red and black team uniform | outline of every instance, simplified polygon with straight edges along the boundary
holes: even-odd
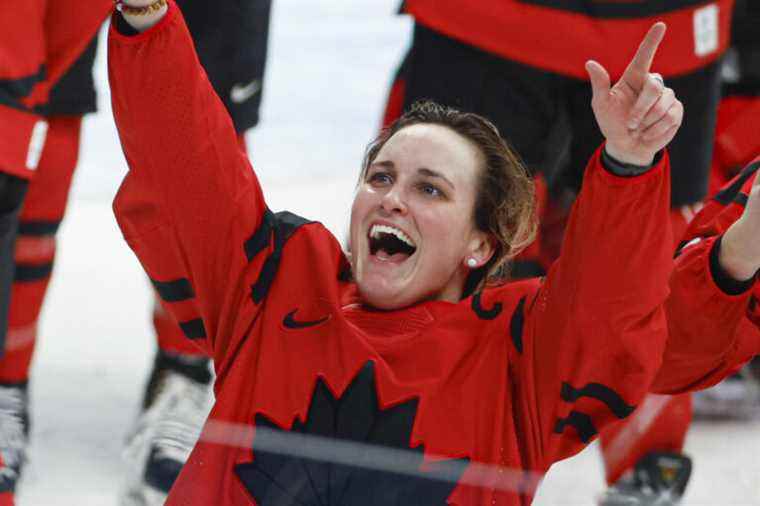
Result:
[[[76,160],[81,120],[80,116],[66,116],[67,112],[54,110],[53,101],[66,107],[82,106],[55,99],[57,93],[66,85],[58,81],[82,53],[114,5],[108,0],[89,1],[85,10],[76,1],[8,0],[0,4],[0,103],[0,348],[3,352],[20,343],[7,336],[8,326],[13,324],[14,316],[9,314],[11,296],[18,296],[20,288],[32,306],[20,306],[21,319],[35,320],[40,308],[36,301],[44,292],[49,274],[46,267],[55,247],[51,237],[57,225],[52,217],[65,205],[67,191],[50,193],[29,189],[29,181],[37,176],[41,181],[39,187],[44,188],[46,182],[59,179],[67,189]],[[6,452],[8,445],[18,444],[15,435],[4,435],[3,453],[0,463],[0,505],[12,505],[17,473],[22,463]],[[26,406],[25,381],[14,372],[0,378],[4,400],[11,394],[11,406]],[[40,204],[39,213],[29,213],[25,224],[19,225],[21,209],[27,196]],[[17,266],[14,257],[19,231],[25,236],[21,241],[23,255],[15,257],[22,263]],[[24,411],[16,422],[24,425],[24,438],[28,430],[28,417]],[[35,332],[33,325],[24,326],[22,341]],[[15,280],[31,281],[27,287],[13,286]],[[32,351],[19,358],[19,362],[26,362]],[[56,112],[64,115],[48,118],[47,114]],[[30,347],[28,341],[20,346]]]
[[[527,473],[523,484],[518,476],[510,490],[474,486],[477,462],[542,474],[555,461],[579,452],[604,426],[628,416],[645,393],[658,368],[668,329],[663,309],[672,257],[668,234],[660,225],[670,213],[666,156],[646,175],[625,179],[606,172],[597,152],[588,165],[582,190],[569,221],[563,255],[545,277],[478,291],[457,304],[435,301],[388,313],[363,308],[347,275],[349,266],[336,239],[322,226],[288,213],[270,213],[246,156],[237,146],[234,129],[201,69],[179,10],[171,2],[168,14],[155,28],[129,37],[112,26],[109,46],[113,109],[130,169],[114,204],[121,230],[181,326],[213,355],[217,376],[211,421],[253,427],[229,446],[218,442],[225,434],[210,434],[197,445],[169,497],[168,504],[444,504],[528,504],[536,484]],[[458,485],[430,479],[288,456],[273,451],[266,438],[285,430],[416,451],[411,471],[460,473]],[[603,236],[614,251],[586,239]]]
[[[18,215],[27,190],[28,182],[35,174],[40,164],[49,126],[44,117],[45,108],[51,89],[85,48],[112,7],[110,0],[97,0],[88,3],[88,8],[82,12],[78,3],[70,0],[58,1],[34,0],[7,0],[0,5],[0,31],[3,35],[0,44],[0,347],[5,340],[11,284],[14,276],[13,251],[18,225]],[[67,136],[79,127],[69,124]]]

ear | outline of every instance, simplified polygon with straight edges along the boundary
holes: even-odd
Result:
[[[478,262],[474,268],[479,268],[485,265],[492,257],[495,251],[494,242],[491,234],[479,230],[475,230],[472,235],[468,249],[468,254],[464,262],[471,258]]]

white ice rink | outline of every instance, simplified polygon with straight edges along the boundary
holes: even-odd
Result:
[[[125,168],[110,112],[105,71],[105,48],[102,44],[97,66],[101,113],[88,117],[84,129],[81,161],[75,181],[69,212],[61,230],[58,263],[42,318],[41,337],[33,366],[31,390],[33,423],[31,457],[18,501],[18,506],[113,506],[125,471],[120,455],[123,439],[136,412],[155,345],[149,320],[151,299],[147,281],[117,230],[110,205]],[[261,124],[249,137],[253,161],[273,210],[286,209],[320,220],[342,238],[355,179],[364,147],[375,133],[391,76],[409,40],[410,21],[394,15],[397,0],[275,0],[268,70],[266,80]],[[687,452],[694,456],[695,470],[684,505],[760,505],[760,424],[754,423],[696,424],[688,435]],[[603,487],[601,464],[595,447],[555,467],[546,478],[535,505],[590,505]]]

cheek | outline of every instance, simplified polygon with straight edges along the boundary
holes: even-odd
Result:
[[[430,250],[432,254],[436,255],[449,262],[462,256],[465,249],[471,228],[459,213],[452,212],[435,215],[426,215],[419,220],[419,225],[432,247]]]
[[[355,239],[354,235],[360,226],[363,219],[366,216],[368,207],[368,200],[363,192],[359,191],[356,195],[352,204],[350,216],[349,229],[350,239]]]

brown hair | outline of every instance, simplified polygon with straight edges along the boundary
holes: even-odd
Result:
[[[494,254],[485,266],[473,272],[465,287],[464,296],[468,295],[484,280],[492,284],[503,282],[507,278],[509,262],[533,241],[536,228],[534,185],[527,171],[516,153],[500,135],[497,128],[488,120],[474,113],[467,113],[429,101],[422,101],[414,104],[411,109],[382,131],[378,137],[368,146],[363,162],[360,181],[364,179],[369,168],[384,145],[396,132],[411,125],[425,123],[445,126],[472,142],[482,154],[483,165],[478,184],[474,213],[475,225],[481,230],[489,233],[493,240]]]

